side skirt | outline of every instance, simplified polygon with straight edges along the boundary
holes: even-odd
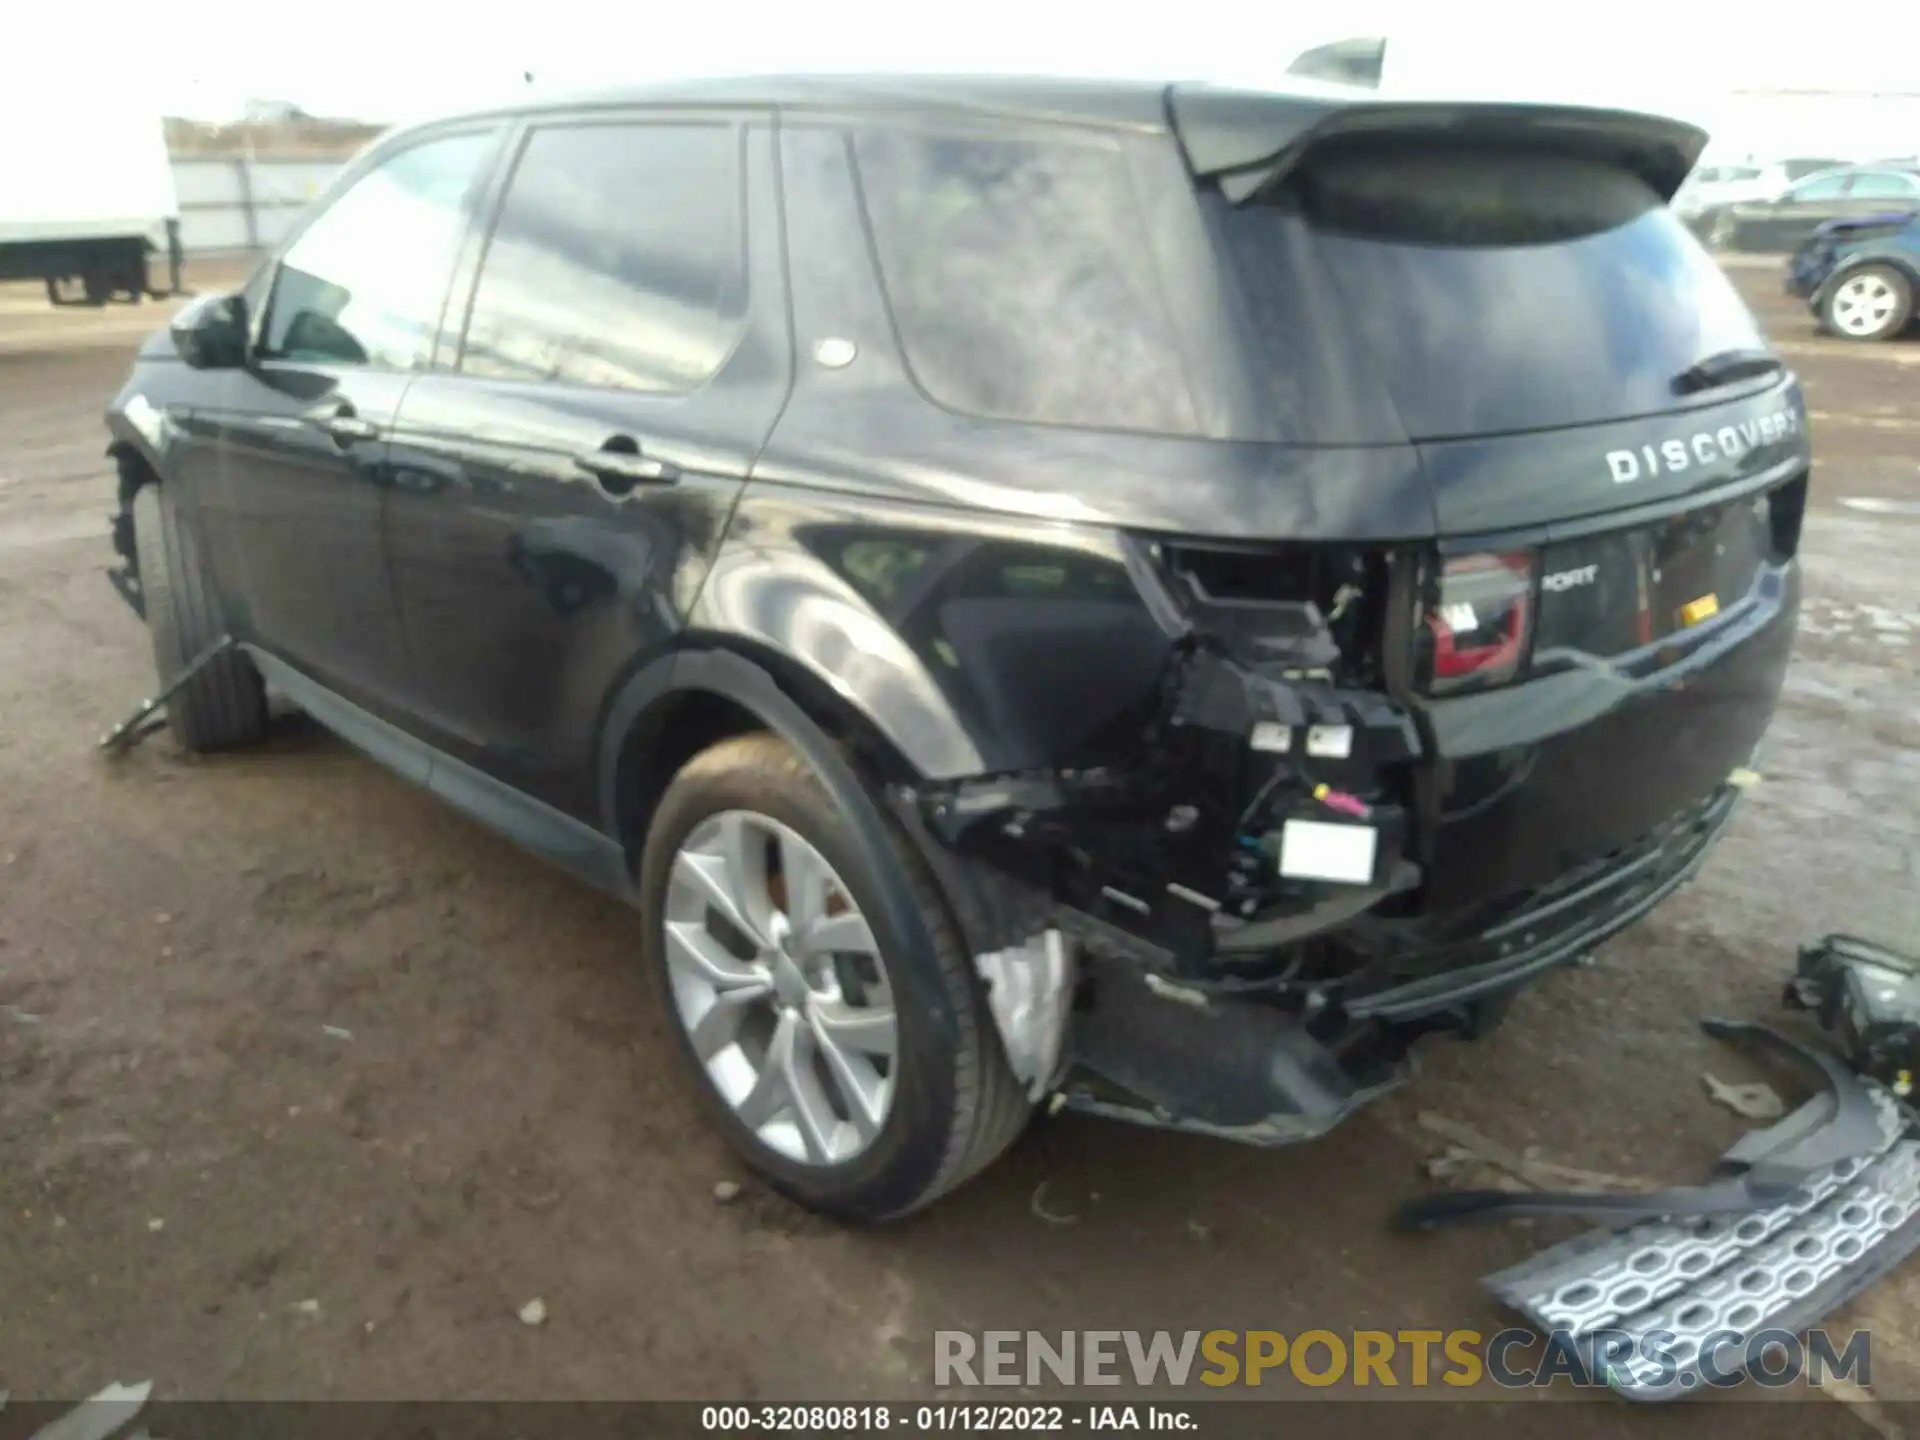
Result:
[[[412,783],[423,786],[466,816],[605,892],[632,904],[636,897],[623,850],[618,843],[581,822],[519,792],[479,770],[437,750],[347,700],[253,644],[243,647],[267,682],[333,733]]]

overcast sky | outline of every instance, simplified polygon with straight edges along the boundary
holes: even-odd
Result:
[[[1913,0],[1857,0],[1829,11],[1722,0],[1615,0],[1600,8],[1511,0],[1329,0],[1323,5],[1255,4],[1250,0],[1186,0],[1138,7],[1045,0],[967,0],[962,5],[895,0],[704,0],[677,4],[560,0],[452,5],[443,0],[330,0],[319,6],[213,0],[129,6],[124,26],[97,12],[77,30],[59,5],[27,5],[7,22],[0,87],[56,110],[94,101],[228,119],[251,97],[289,100],[312,112],[401,121],[513,94],[529,69],[544,87],[674,75],[808,70],[1015,71],[1134,75],[1256,83],[1270,81],[1299,48],[1344,34],[1381,33],[1442,56],[1455,87],[1467,93],[1592,100],[1680,109],[1740,86],[1920,90],[1920,4]]]

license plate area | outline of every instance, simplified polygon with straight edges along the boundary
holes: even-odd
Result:
[[[1771,525],[1768,499],[1763,496],[1687,513],[1651,525],[1560,542],[1544,550],[1535,650],[1536,666],[1557,651],[1607,657],[1625,654],[1705,623],[1732,607],[1751,587],[1770,550]]]

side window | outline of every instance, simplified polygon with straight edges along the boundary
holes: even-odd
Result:
[[[1796,186],[1788,194],[1787,198],[1794,202],[1813,202],[1840,198],[1846,191],[1849,177],[1845,175],[1821,176]]]
[[[465,373],[510,380],[550,380],[650,392],[687,392],[716,374],[744,330],[746,310],[740,133],[734,125],[627,123],[543,127],[533,132],[512,176],[480,270],[460,364]]]
[[[276,270],[262,333],[262,356],[309,362],[407,369],[424,366],[432,347],[456,249],[467,219],[466,201],[495,146],[493,133],[468,133],[422,142],[387,159],[340,194],[288,249]]]
[[[1909,199],[1920,193],[1920,180],[1893,172],[1868,172],[1855,175],[1849,194],[1863,197]]]
[[[1146,223],[1117,149],[1077,138],[1033,140],[874,129],[856,138],[860,177],[887,295],[910,367],[921,386],[941,404],[964,413],[1015,420],[1168,433],[1192,433],[1197,427],[1192,401],[1143,232]]]

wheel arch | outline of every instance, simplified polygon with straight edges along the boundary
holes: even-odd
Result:
[[[654,807],[676,774],[695,754],[722,739],[756,730],[777,733],[803,755],[844,809],[850,812],[878,786],[909,784],[919,777],[909,761],[873,720],[801,664],[749,643],[713,639],[675,651],[644,666],[620,688],[607,709],[600,746],[599,790],[602,827],[636,862]]]
[[[911,768],[874,725],[791,660],[718,641],[682,649],[647,664],[618,691],[607,715],[601,748],[600,784],[603,827],[621,843],[635,874],[643,862],[646,831],[659,799],[688,760],[721,739],[744,733],[770,732],[789,742],[807,763],[854,830],[858,842],[876,861],[894,851],[889,824],[900,825],[908,807],[889,805],[886,791],[911,782]],[[965,889],[956,894],[951,863],[943,863],[916,827],[904,826],[911,851],[926,865],[951,910],[964,910]],[[924,934],[925,924],[904,887],[891,887],[880,899],[895,934]],[[964,914],[953,913],[962,935],[971,939],[973,928]],[[952,1025],[956,1019],[941,1006],[940,1023]]]

